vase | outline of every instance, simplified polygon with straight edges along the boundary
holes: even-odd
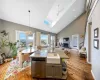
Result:
[[[32,47],[30,47],[30,52],[32,52]]]

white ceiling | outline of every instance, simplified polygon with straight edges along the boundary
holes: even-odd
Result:
[[[30,16],[30,26],[35,28],[51,32],[56,33],[60,32],[63,28],[64,28],[74,20],[83,13],[85,9],[84,10],[85,2],[87,0],[0,0],[0,18],[4,20],[10,21],[16,23],[24,25],[29,26],[29,15],[28,10],[30,10],[31,11]],[[50,27],[50,25],[43,24],[45,19],[49,19],[54,23],[53,27]],[[59,10],[59,15],[57,15],[58,13]],[[59,4],[59,9],[58,7]]]

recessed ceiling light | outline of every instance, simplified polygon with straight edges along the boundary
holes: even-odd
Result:
[[[75,16],[74,16],[75,18],[77,17]]]
[[[73,11],[76,11],[74,8]]]

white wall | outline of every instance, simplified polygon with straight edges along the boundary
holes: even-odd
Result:
[[[96,80],[100,80],[100,0],[98,0],[98,2],[91,16],[92,21],[92,25],[91,30],[92,28],[91,35],[92,35],[91,38],[91,62],[93,75],[95,79]],[[95,49],[93,45],[93,41],[94,39],[98,39],[99,41],[99,49]],[[99,28],[99,37],[98,38],[94,38],[94,30],[95,28]],[[88,45],[88,41],[87,43],[89,37],[87,37],[87,34],[88,32],[86,32],[86,36],[85,40],[86,42],[85,43],[86,47]],[[88,31],[88,27],[87,30]]]
[[[61,31],[57,34],[57,39],[63,41],[61,39],[69,37],[70,39],[70,47],[72,47],[72,35],[78,34],[81,35],[79,36],[84,35],[85,28],[86,20],[86,13],[83,14],[70,24],[67,26]],[[84,41],[82,40],[85,38],[80,38],[80,43]]]
[[[39,32],[46,34],[50,34],[54,36],[57,35],[46,31],[45,31],[34,28],[33,28],[26,26],[14,23],[8,21],[2,20],[0,18],[0,31],[5,30],[8,32],[9,32],[9,37],[10,41],[15,42],[16,40],[16,35],[15,37],[16,33],[15,31],[17,30],[20,31],[28,31],[26,30],[31,31],[34,33]]]
[[[88,22],[87,24],[85,36],[84,47],[86,47],[87,54],[89,54],[88,51]]]
[[[89,23],[91,22],[87,22],[86,32],[85,36],[85,40],[84,47],[86,47],[87,55],[87,62],[90,63],[91,63],[91,31],[92,33],[91,29],[91,25],[93,25]]]
[[[100,0],[99,0],[92,15],[92,70],[94,74],[96,80],[100,80]],[[99,27],[97,28],[99,28],[99,39],[98,37],[99,41],[99,49],[98,50],[93,47],[93,43],[94,35],[93,37],[94,33],[93,32],[95,28]]]

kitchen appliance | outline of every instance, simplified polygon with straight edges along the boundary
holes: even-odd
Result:
[[[46,69],[46,59],[44,58],[32,58],[32,62],[31,65],[32,63],[31,69],[32,77],[35,78],[36,77],[41,78],[45,78],[46,76],[45,72],[46,73],[45,67]]]

